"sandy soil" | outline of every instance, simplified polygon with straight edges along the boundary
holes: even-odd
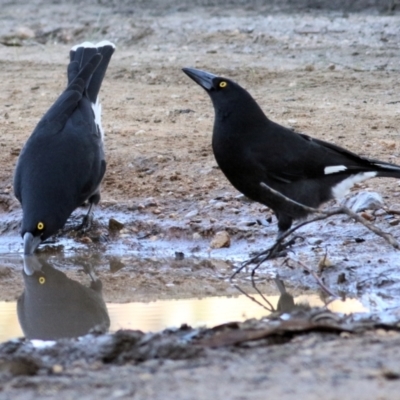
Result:
[[[255,2],[226,8],[215,2],[198,2],[191,6],[183,2],[153,2],[147,8],[139,2],[89,2],[70,6],[40,0],[29,3],[9,3],[2,5],[0,31],[0,127],[1,131],[0,190],[2,253],[18,252],[22,246],[18,237],[19,206],[12,194],[12,174],[20,149],[42,115],[63,89],[69,47],[84,40],[110,39],[118,45],[102,88],[103,124],[106,133],[107,171],[102,187],[102,201],[98,211],[98,232],[89,238],[76,237],[56,243],[50,251],[72,254],[99,254],[97,263],[106,301],[124,301],[234,293],[227,279],[232,270],[232,260],[242,260],[276,235],[276,222],[271,212],[262,205],[246,202],[230,185],[216,166],[211,147],[213,112],[208,96],[179,70],[185,66],[201,68],[234,79],[251,92],[271,119],[316,137],[340,144],[360,154],[399,164],[400,95],[398,89],[400,77],[400,14],[386,14],[369,1],[371,7],[358,14],[347,8],[339,10],[309,9],[299,2],[296,11],[288,3],[266,5]],[[57,391],[61,397],[106,398],[265,398],[267,392],[272,396],[310,398],[397,398],[399,373],[394,350],[398,343],[398,332],[373,329],[360,336],[347,333],[299,335],[281,345],[259,342],[255,345],[232,346],[191,354],[186,361],[156,355],[145,360],[127,358],[122,367],[78,357],[75,363],[68,363],[57,373],[43,367],[31,377],[0,367],[0,376],[15,375],[11,380],[0,380],[0,398],[52,397]],[[334,269],[326,272],[325,281],[337,289],[337,278],[344,270],[349,278],[338,290],[359,295],[375,289],[395,298],[399,288],[395,278],[398,256],[386,243],[341,216],[307,231],[309,240],[298,256],[310,259],[315,267],[328,246],[340,241],[341,250],[330,255],[338,261]],[[390,210],[400,210],[400,187],[397,181],[381,179],[368,182],[354,189],[379,191],[385,200],[386,210],[374,218],[381,227],[399,238],[398,218]],[[13,300],[22,283],[16,261],[3,261],[0,277],[1,300]],[[282,266],[279,273],[292,284],[294,291],[318,287],[313,279],[297,270]],[[204,261],[214,234],[224,229],[231,237],[231,248],[212,251],[215,261]],[[111,216],[125,223],[124,230],[114,235],[107,227]],[[126,252],[125,267],[111,276],[101,272],[114,266]],[[191,260],[184,267],[172,257],[175,251],[182,251]],[[267,277],[281,263],[276,261],[264,271]],[[2,348],[0,352],[11,357],[15,352]],[[316,236],[324,242],[320,247],[314,245]],[[359,236],[367,241],[363,245],[353,240]],[[157,262],[141,258],[157,255]],[[367,2],[354,2],[361,10]],[[93,239],[107,236],[108,242]]]

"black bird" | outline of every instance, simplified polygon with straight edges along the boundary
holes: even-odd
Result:
[[[99,187],[106,169],[103,146],[103,130],[101,124],[101,106],[98,99],[101,84],[115,47],[111,42],[104,41],[94,45],[88,42],[73,47],[70,52],[70,61],[67,72],[68,78],[68,86],[39,122],[23,148],[19,157],[14,176],[14,194],[22,205],[23,215],[21,232],[24,242],[24,254],[32,254],[40,243],[61,229],[73,211],[87,201],[89,205],[88,220],[91,215],[92,205],[98,203],[100,199]]]
[[[91,266],[83,265],[84,270],[91,278],[90,286],[85,286],[80,283],[69,278],[62,272],[52,266],[48,259],[38,258],[34,255],[24,256],[24,268],[23,272],[24,284],[24,291],[18,299],[17,304],[18,319],[26,338],[31,339],[53,340],[61,338],[70,338],[85,335],[92,329],[97,328],[106,332],[110,326],[110,320],[105,302],[102,293],[102,283],[96,276]]]
[[[213,151],[219,167],[234,187],[249,198],[273,209],[277,217],[279,232],[278,237],[291,227],[293,220],[307,216],[307,211],[296,207],[289,214],[286,206],[275,201],[271,201],[271,194],[260,184],[262,183],[303,205],[316,208],[326,201],[343,196],[354,184],[373,177],[385,177],[400,178],[400,166],[362,157],[336,145],[295,132],[270,120],[247,91],[231,80],[200,70],[184,67],[184,72],[199,85],[204,88],[211,98],[215,111],[215,117],[212,140]]]

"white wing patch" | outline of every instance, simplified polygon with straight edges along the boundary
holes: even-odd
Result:
[[[94,113],[94,117],[95,123],[97,127],[99,132],[100,132],[101,140],[104,141],[104,132],[101,123],[101,103],[100,105],[99,100],[97,97],[96,103],[92,103],[92,109]]]
[[[332,188],[332,195],[336,198],[340,198],[346,195],[352,186],[355,184],[366,180],[377,176],[377,172],[376,171],[373,171],[369,172],[365,172],[354,175],[351,176],[345,179]]]
[[[343,171],[347,170],[347,167],[343,165],[339,165],[335,166],[329,166],[324,168],[324,173],[325,175],[332,174]]]

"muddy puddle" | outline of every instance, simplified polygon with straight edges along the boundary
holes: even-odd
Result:
[[[199,298],[158,300],[150,302],[105,303],[103,293],[103,282],[97,275],[93,264],[99,264],[94,260],[88,259],[79,266],[68,264],[68,271],[83,269],[87,279],[86,285],[70,278],[59,267],[62,258],[57,256],[58,262],[51,262],[52,257],[32,256],[21,259],[19,263],[14,255],[0,261],[7,262],[13,259],[19,271],[23,290],[17,294],[17,302],[0,302],[0,342],[23,336],[32,339],[43,339],[48,340],[66,337],[74,337],[84,335],[93,329],[114,332],[120,329],[130,329],[155,332],[170,328],[178,328],[183,325],[194,327],[210,327],[234,321],[244,321],[251,318],[259,319],[267,316],[279,308],[280,295],[265,296],[259,295],[216,296]],[[330,302],[326,308],[331,311],[344,314],[369,312],[358,299],[343,300],[337,299]],[[314,295],[301,295],[293,298],[294,303],[299,306],[316,307],[324,307],[324,301],[315,293]],[[112,275],[113,271],[109,270],[101,276]],[[261,306],[263,302],[272,309],[268,310]]]
[[[96,227],[86,236],[64,233],[51,243],[41,246],[37,257],[23,259],[21,240],[15,228],[0,237],[0,277],[3,289],[0,298],[0,341],[21,337],[48,339],[80,336],[93,329],[112,332],[121,329],[134,329],[153,332],[186,324],[193,327],[210,327],[234,321],[266,317],[279,308],[280,294],[274,280],[277,275],[282,279],[295,304],[306,304],[310,307],[318,307],[342,314],[370,315],[389,322],[398,318],[400,303],[397,296],[400,278],[397,267],[397,252],[374,234],[343,216],[306,226],[299,231],[302,238],[293,245],[286,258],[267,261],[257,271],[254,288],[250,278],[251,266],[236,276],[234,282],[230,282],[231,275],[242,262],[274,240],[275,225],[246,225],[245,232],[252,228],[253,236],[250,241],[241,236],[240,225],[231,235],[232,245],[226,248],[210,249],[210,236],[198,234],[207,231],[206,223],[198,222],[195,231],[190,223],[167,221],[156,222],[145,213],[124,213],[111,208],[96,211]],[[332,293],[325,294],[314,276],[303,269],[304,265],[315,272]],[[0,223],[6,226],[14,225],[19,216],[12,214]],[[71,218],[69,225],[76,224],[79,212]],[[387,228],[387,221],[382,217],[378,224]],[[117,232],[110,228],[117,223],[121,224]]]

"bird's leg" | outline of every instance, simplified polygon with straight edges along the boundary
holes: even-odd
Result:
[[[86,215],[83,216],[81,227],[81,230],[84,232],[88,231],[91,227],[93,222],[94,217],[93,208],[93,202],[90,202],[89,205],[89,209]]]
[[[285,242],[284,241],[284,240],[287,236],[285,231],[279,231],[274,245],[272,249],[271,248],[270,258],[275,258],[287,256],[287,250],[290,246],[294,245],[297,239],[304,239],[302,236],[298,235],[294,236],[290,239]]]
[[[81,231],[84,233],[88,231],[91,228],[94,216],[93,210],[93,202],[89,201],[89,208],[87,214],[83,216],[82,221],[82,223],[77,226],[74,230],[77,231]]]

